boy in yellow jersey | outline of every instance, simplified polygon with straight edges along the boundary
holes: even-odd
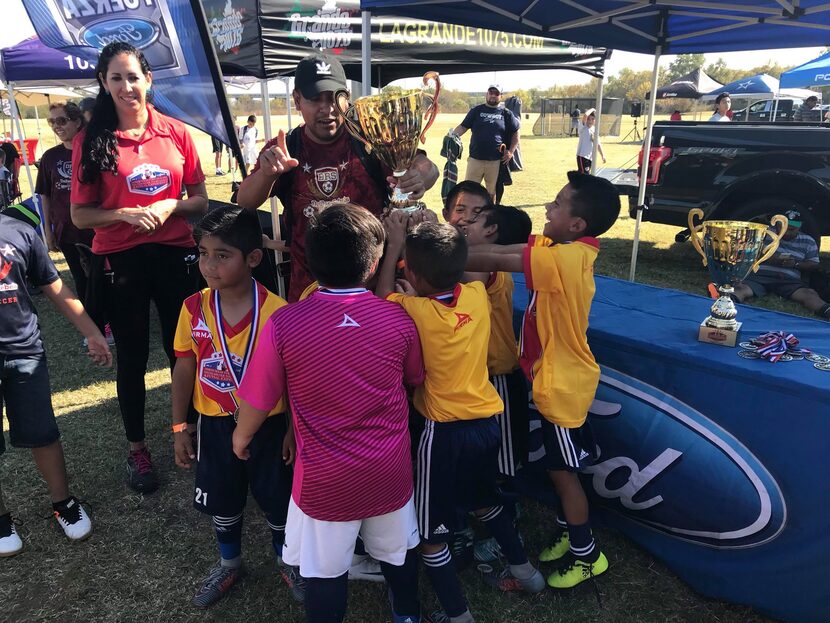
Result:
[[[479,280],[485,284],[491,309],[491,332],[488,347],[487,363],[490,379],[504,404],[504,411],[495,417],[500,427],[502,440],[498,458],[498,468],[502,479],[512,478],[520,464],[526,463],[528,442],[528,393],[525,378],[519,366],[517,341],[513,326],[513,280],[511,274],[506,272],[465,273],[465,281]],[[458,220],[456,225],[464,235],[470,248],[484,244],[512,245],[526,242],[533,226],[529,216],[519,208],[509,206],[489,204]],[[459,534],[453,545],[453,557],[474,557],[477,562],[491,562],[502,557],[497,543],[493,538],[477,541],[474,546],[474,554],[467,549],[472,547],[472,529]]]
[[[233,454],[231,443],[238,405],[236,394],[256,345],[260,331],[271,315],[286,303],[252,278],[252,270],[263,258],[257,215],[239,208],[214,210],[204,217],[195,230],[200,252],[200,270],[209,287],[187,298],[183,304],[174,340],[176,359],[172,382],[172,413],[175,459],[177,466],[189,468],[193,460],[197,460],[194,505],[196,509],[213,517],[221,558],[205,579],[193,599],[194,606],[206,607],[216,602],[236,583],[241,573],[241,533],[243,512],[249,489],[265,514],[279,564],[292,481],[283,462],[283,443],[287,430],[284,401],[280,401],[253,440],[250,461],[241,461]],[[198,442],[195,451],[186,427],[186,417],[190,401],[199,413]],[[296,577],[287,569],[282,572],[294,594]]]
[[[407,235],[408,214],[394,210],[385,221],[389,240],[376,293],[400,304],[414,321],[421,338],[426,374],[425,383],[416,389],[413,405],[427,420],[417,448],[415,501],[426,571],[448,619],[453,623],[469,623],[474,620],[467,606],[448,547],[459,524],[459,511],[473,511],[498,541],[509,564],[503,581],[528,592],[540,592],[544,587],[544,577],[529,563],[509,512],[500,505],[496,491],[497,457],[500,445],[500,431],[494,415],[503,411],[503,404],[487,375],[487,350],[491,326],[487,294],[483,283],[460,284],[467,259],[467,243],[458,229],[432,221],[418,223]],[[396,286],[394,278],[396,264],[405,246],[405,279]],[[424,220],[423,214],[416,214],[414,221]]]
[[[569,182],[546,208],[547,222],[542,237],[532,237],[527,244],[506,246],[486,245],[474,247],[467,265],[468,270],[524,272],[530,297],[521,335],[520,363],[532,385],[534,402],[542,417],[546,467],[561,502],[561,512],[552,545],[539,554],[542,561],[564,560],[562,566],[546,580],[553,588],[569,588],[607,570],[608,562],[594,542],[589,523],[588,502],[577,473],[594,459],[595,447],[586,420],[599,380],[599,368],[589,348],[586,335],[591,302],[595,291],[593,267],[599,248],[597,237],[609,229],[619,214],[620,204],[617,192],[609,181],[586,174],[568,172]]]

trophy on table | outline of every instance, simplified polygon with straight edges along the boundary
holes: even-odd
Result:
[[[367,150],[374,153],[382,163],[392,170],[394,178],[403,177],[417,155],[418,142],[424,143],[426,132],[433,123],[438,112],[438,97],[440,90],[439,76],[434,70],[423,75],[423,86],[428,87],[431,80],[435,86],[434,94],[426,93],[424,88],[399,90],[362,97],[349,104],[347,90],[337,90],[334,95],[334,108],[343,119],[345,129],[366,146]],[[423,203],[410,200],[409,193],[403,193],[396,185],[390,199],[390,206],[394,209],[413,211],[424,207]]]
[[[787,230],[788,220],[784,215],[775,215],[771,220],[771,225],[741,221],[711,220],[695,225],[695,218],[702,220],[704,211],[696,207],[689,212],[688,221],[693,247],[702,256],[704,266],[708,267],[713,282],[717,285],[720,296],[710,308],[710,315],[701,323],[698,340],[734,347],[741,323],[737,321],[737,310],[731,297],[734,293],[733,285],[745,279],[750,272],[757,272],[759,266],[776,252],[781,238]],[[770,242],[765,244],[766,237],[772,238]],[[773,230],[778,225],[778,232]]]

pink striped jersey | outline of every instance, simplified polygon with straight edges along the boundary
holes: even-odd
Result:
[[[403,309],[361,288],[346,290],[320,289],[305,300],[278,309],[266,324],[237,396],[259,410],[270,411],[287,389],[294,424],[297,447],[292,494],[295,503],[307,516],[326,521],[350,521],[386,514],[405,506],[413,491],[408,424],[407,388],[422,384],[425,375],[419,337],[414,324]]]

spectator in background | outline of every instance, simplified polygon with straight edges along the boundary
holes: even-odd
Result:
[[[21,158],[16,144],[10,140],[0,141],[0,148],[5,156],[5,166],[10,175],[8,180],[10,192],[9,203],[21,195],[19,188],[18,180]]]
[[[226,174],[221,167],[222,155],[225,147],[221,141],[211,135],[212,150],[214,155],[215,169],[215,176],[222,176]]]
[[[90,122],[92,114],[95,104],[95,98],[89,97],[81,100],[79,104],[80,111],[83,115],[86,125]]]
[[[731,98],[729,93],[720,93],[715,100],[716,106],[716,110],[709,120],[711,122],[727,122],[731,121],[731,116],[727,113],[731,112]]]
[[[682,120],[682,116],[679,110],[674,110],[670,117],[670,121],[675,122],[683,121]]]
[[[249,115],[246,125],[242,127],[239,136],[243,156],[246,166],[251,167],[256,164],[258,156],[257,142],[258,138],[258,130],[256,127],[256,115]]]
[[[570,114],[571,120],[570,131],[569,136],[578,136],[579,131],[581,111],[577,105]]]
[[[821,122],[821,111],[818,105],[818,98],[815,96],[810,96],[794,111],[792,121],[797,122]]]
[[[595,140],[597,144],[597,150],[604,164],[607,162],[601,145],[598,138],[595,133],[596,112],[594,108],[589,108],[585,113],[582,126],[579,131],[579,138],[576,157],[577,161],[578,169],[580,173],[592,173],[593,144]]]
[[[12,200],[11,193],[11,185],[12,179],[10,171],[6,168],[5,163],[6,156],[4,151],[0,150],[0,210],[11,204]]]

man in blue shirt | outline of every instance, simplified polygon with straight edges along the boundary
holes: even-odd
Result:
[[[481,183],[483,179],[488,192],[494,201],[500,163],[509,163],[512,158],[518,144],[520,122],[511,111],[499,107],[502,90],[498,84],[491,84],[487,92],[485,103],[473,107],[462,122],[452,131],[460,137],[468,130],[472,130],[466,176],[466,180]]]

